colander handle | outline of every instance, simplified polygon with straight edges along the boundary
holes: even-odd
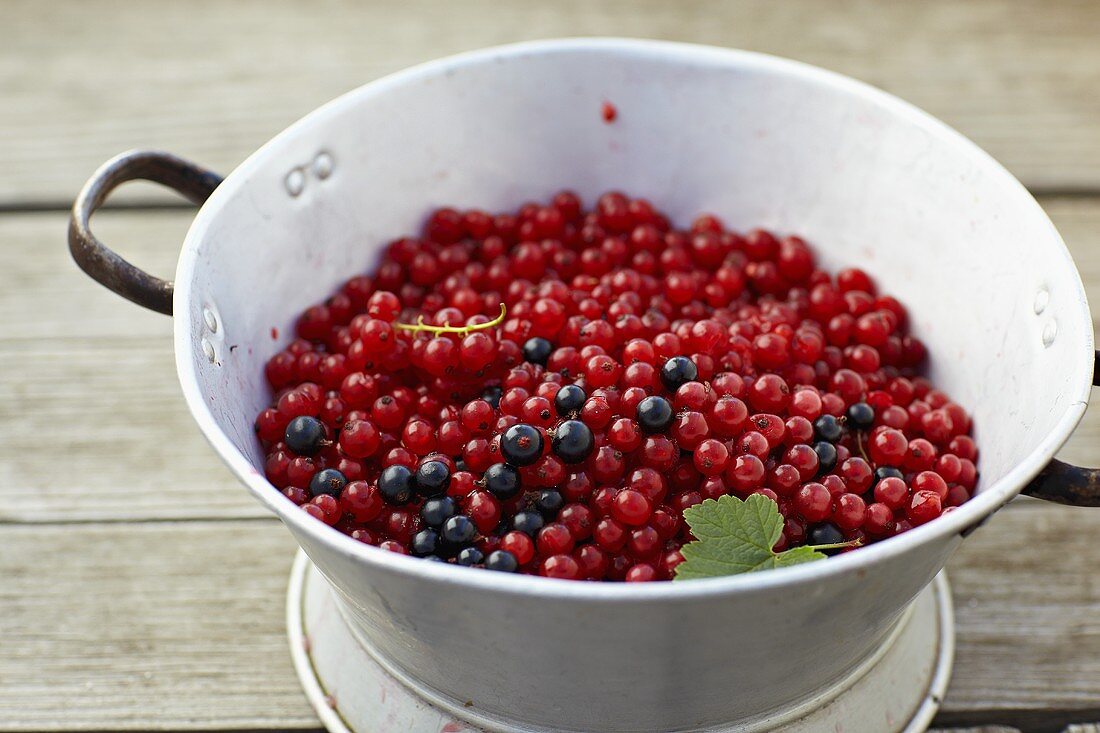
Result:
[[[1100,469],[1079,467],[1054,459],[1021,492],[1026,495],[1058,503],[1076,506],[1100,507]],[[1094,386],[1100,386],[1100,352],[1096,352],[1093,379]]]
[[[90,218],[116,187],[125,182],[135,180],[148,180],[171,188],[196,204],[202,204],[222,181],[221,177],[212,172],[165,152],[136,150],[123,153],[103,164],[84,185],[73,204],[68,237],[71,254],[82,270],[103,286],[139,305],[168,315],[172,313],[173,282],[155,277],[134,266],[97,239],[90,230]]]

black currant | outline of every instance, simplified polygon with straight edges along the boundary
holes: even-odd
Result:
[[[824,441],[818,441],[812,446],[818,457],[819,464],[817,476],[823,476],[829,473],[835,468],[838,458],[837,449],[832,443]]]
[[[422,529],[413,536],[409,547],[410,553],[416,556],[421,557],[432,555],[437,551],[439,544],[439,536],[435,530],[431,529]]]
[[[571,419],[565,421],[555,429],[551,445],[553,451],[565,464],[576,464],[581,463],[593,452],[595,441],[591,429],[584,423],[578,420]]]
[[[510,552],[503,550],[496,550],[491,553],[485,561],[484,566],[486,569],[512,573],[516,571],[518,567],[518,563],[514,555]]]
[[[858,430],[868,430],[873,426],[875,417],[874,409],[870,405],[865,402],[859,402],[849,406],[846,412],[847,421],[850,426]]]
[[[484,562],[484,553],[475,547],[466,547],[458,553],[456,560],[456,564],[464,566],[475,566]]]
[[[524,342],[523,351],[525,361],[543,366],[545,366],[553,350],[553,345],[547,339],[539,337],[533,337]]]
[[[874,471],[874,485],[876,485],[885,478],[893,477],[895,478],[904,479],[904,475],[902,471],[896,468],[887,466],[881,466]]]
[[[818,524],[809,529],[807,536],[807,544],[812,545],[821,545],[841,543],[846,540],[840,530],[833,524],[827,522]],[[840,552],[841,548],[819,550],[826,555],[834,555]]]
[[[325,428],[322,422],[315,417],[305,416],[294,417],[288,424],[284,434],[285,442],[290,449],[299,455],[315,455],[321,448],[325,439]]]
[[[682,385],[688,382],[697,380],[698,374],[697,366],[686,356],[675,356],[666,361],[660,370],[660,379],[668,392],[674,392]]]
[[[530,425],[520,423],[508,428],[501,437],[500,444],[500,451],[507,462],[513,466],[519,467],[531,465],[539,459],[543,450],[543,438],[539,430]]]
[[[543,527],[545,523],[543,517],[539,513],[532,511],[523,511],[518,513],[513,517],[512,524],[512,529],[522,532],[532,537]]]
[[[413,475],[408,467],[398,464],[387,467],[383,470],[378,481],[378,489],[384,500],[389,504],[398,506],[406,504],[413,498]]]
[[[554,489],[544,489],[540,491],[538,498],[535,503],[535,507],[543,517],[549,520],[555,518],[564,504],[564,499],[561,493]]]
[[[826,414],[816,419],[813,423],[814,432],[817,440],[832,443],[837,442],[842,436],[842,427],[836,417],[832,415]]]
[[[441,533],[443,540],[450,544],[461,546],[468,544],[476,538],[477,534],[477,529],[473,522],[466,516],[459,514],[449,518],[443,523]]]
[[[498,463],[490,466],[484,473],[485,488],[497,498],[503,501],[513,498],[520,492],[521,484],[519,472],[515,467],[504,463]]]
[[[450,472],[446,464],[441,461],[431,460],[423,463],[419,466],[414,476],[414,486],[417,493],[423,496],[439,496],[445,493],[450,483]]]
[[[667,429],[672,423],[674,416],[671,403],[665,398],[658,396],[649,396],[639,401],[636,412],[637,421],[644,432],[649,433],[658,433]]]
[[[585,391],[580,387],[576,385],[567,385],[560,388],[555,397],[555,406],[557,413],[561,416],[566,417],[581,410],[587,398]]]
[[[347,478],[339,471],[331,468],[319,471],[311,478],[309,485],[310,494],[315,497],[322,494],[327,494],[338,499],[347,482]]]
[[[484,389],[482,393],[481,398],[490,404],[494,409],[498,409],[503,390],[500,386],[491,386]]]
[[[427,499],[421,507],[420,514],[421,518],[426,526],[433,528],[438,528],[448,519],[454,516],[457,512],[457,505],[453,498],[446,496]]]

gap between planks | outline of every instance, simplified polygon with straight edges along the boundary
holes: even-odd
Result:
[[[171,212],[195,210],[195,205],[183,200],[177,201],[156,199],[150,200],[140,198],[133,200],[109,201],[100,206],[98,211],[113,212]],[[72,211],[73,200],[64,200],[31,200],[24,202],[5,203],[0,201],[0,215],[9,214],[30,214],[41,213],[46,214]],[[1100,186],[1047,186],[1039,185],[1028,187],[1029,192],[1037,199],[1047,198],[1068,199],[1090,199],[1100,196]]]

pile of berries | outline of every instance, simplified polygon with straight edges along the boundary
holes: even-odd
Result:
[[[907,311],[858,269],[824,273],[804,240],[755,230],[739,235],[708,214],[679,231],[646,201],[608,192],[586,213],[576,195],[562,191],[548,205],[526,204],[512,215],[436,209],[419,237],[392,241],[373,275],[354,276],[333,297],[301,314],[295,340],[265,365],[275,400],[256,419],[269,481],[310,515],[367,544],[436,561],[570,579],[646,581],[671,578],[691,537],[682,510],[711,497],[761,493],[776,502],[785,522],[776,551],[802,545],[878,541],[934,519],[969,499],[978,479],[968,413],[917,374],[926,356],[922,343],[907,334]]]

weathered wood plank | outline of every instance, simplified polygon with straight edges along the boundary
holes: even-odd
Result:
[[[0,656],[0,731],[91,730],[197,730],[318,728],[318,724],[299,688],[285,643],[284,594],[295,542],[275,521],[60,526],[5,526],[0,529],[0,630],[4,651]]]
[[[956,660],[951,684],[938,725],[1010,724],[1031,731],[1060,731],[1066,724],[1100,719],[1100,581],[1095,572],[1095,536],[1100,527],[1100,512],[1034,504],[1026,511],[1005,512],[970,537],[948,567],[955,598],[957,641]]]
[[[1100,187],[1100,97],[1094,93],[1100,78],[1100,5],[1086,0],[887,3],[858,0],[788,2],[697,0],[678,2],[611,0],[599,2],[499,0],[453,3],[436,0],[315,3],[199,0],[187,3],[128,3],[123,13],[112,0],[85,0],[51,3],[22,0],[5,4],[5,42],[0,50],[0,157],[7,173],[0,181],[0,206],[67,202],[94,168],[105,159],[129,147],[159,146],[226,172],[268,138],[324,101],[388,72],[454,52],[525,39],[581,35],[615,35],[665,38],[765,51],[821,65],[876,84],[929,110],[975,139],[1033,187],[1063,189]]]
[[[5,451],[0,463],[0,521],[67,522],[93,519],[111,521],[151,518],[214,518],[263,516],[265,512],[229,474],[195,427],[186,408],[176,380],[169,339],[137,339],[29,341],[0,341],[0,359],[5,365],[5,379],[0,382],[0,417],[19,427],[5,432]]]
[[[216,518],[261,516],[265,514],[228,473],[195,428],[180,393],[173,362],[170,319],[129,303],[91,281],[71,261],[65,243],[66,216],[56,213],[0,215],[0,268],[9,275],[0,291],[0,358],[5,366],[5,379],[0,381],[0,416],[19,427],[8,432],[7,448],[0,462],[0,521],[64,521],[202,517]],[[192,218],[190,212],[143,212],[97,215],[95,225],[100,236],[150,271],[171,277],[179,245]]]
[[[282,599],[294,543],[280,524],[262,521],[0,526],[0,609],[0,631],[5,653],[0,656],[0,731],[57,730],[194,730],[314,728],[317,724],[298,688],[286,650]],[[1007,512],[972,536],[950,565],[958,632],[955,673],[937,726],[991,725],[1055,732],[1070,723],[1100,719],[1100,581],[1093,572],[1093,539],[1100,534],[1100,513],[1042,505],[1030,511]],[[43,558],[49,558],[49,572],[42,572]]]
[[[68,214],[59,212],[0,215],[0,272],[4,272],[4,287],[0,289],[0,340],[83,337],[112,340],[148,337],[171,341],[170,318],[132,304],[97,284],[80,270],[70,256],[67,244]],[[160,277],[173,280],[178,254],[194,213],[186,211],[101,212],[94,217],[93,227],[97,236],[137,266]]]

